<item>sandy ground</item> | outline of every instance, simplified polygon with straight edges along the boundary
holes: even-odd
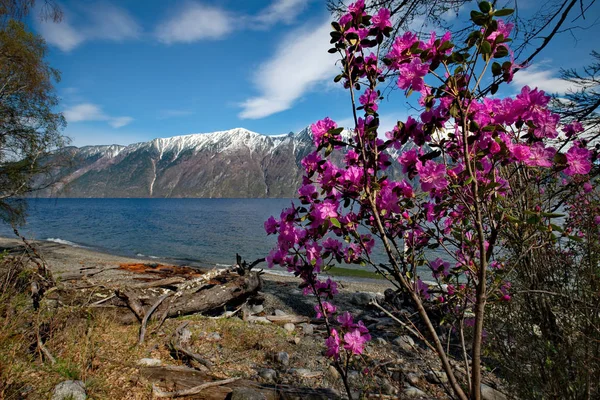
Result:
[[[54,277],[58,282],[66,281],[70,278],[85,275],[85,284],[100,284],[114,288],[125,285],[135,279],[143,278],[142,274],[134,274],[118,269],[120,264],[137,263],[155,264],[163,261],[155,259],[125,257],[77,247],[46,241],[32,241],[31,243],[37,249],[48,265]],[[304,296],[299,288],[300,278],[278,274],[271,274],[267,268],[263,277],[263,287],[262,291],[266,296],[266,309],[280,309],[309,316],[313,316],[314,299]],[[358,280],[354,278],[332,277],[339,285],[340,295],[336,297],[336,305],[346,309],[352,309],[354,305],[352,300],[356,292],[367,292],[382,295],[385,289],[392,286],[387,281],[370,279]],[[0,237],[0,251],[7,250],[11,252],[23,251],[23,243],[17,239]]]

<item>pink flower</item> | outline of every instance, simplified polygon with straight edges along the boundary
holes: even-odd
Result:
[[[583,189],[585,193],[589,193],[593,191],[593,187],[590,183],[589,181],[587,182],[585,182],[583,186]]]
[[[407,173],[417,164],[418,158],[418,154],[416,149],[412,149],[402,153],[402,154],[399,158],[399,163],[403,166],[402,171],[402,172],[406,174]]]
[[[350,186],[355,188],[360,186],[360,183],[364,173],[364,169],[357,166],[350,166],[344,173],[344,181]]]
[[[538,142],[530,147],[530,154],[528,159],[524,161],[527,165],[531,166],[548,167],[552,167],[552,161],[554,157],[556,150],[550,147],[547,148],[546,149],[542,143]]]
[[[598,225],[600,225],[600,214],[599,216],[595,216],[594,219],[594,223]]]
[[[448,182],[445,177],[446,169],[443,164],[439,164],[428,159],[424,165],[420,162],[415,165],[420,178],[422,190],[431,192],[444,189],[448,186]]]
[[[327,132],[331,129],[337,128],[337,124],[328,117],[327,117],[322,120],[316,122],[311,125],[311,130],[313,135],[313,139],[316,146],[318,146],[322,144],[324,140],[323,139]]]
[[[423,64],[420,58],[413,58],[409,64],[402,64],[399,69],[398,87],[405,90],[411,88],[415,91],[421,91],[424,86],[423,78],[429,70],[429,64]]]
[[[418,41],[416,34],[411,32],[407,32],[402,36],[396,38],[389,53],[387,54],[387,58],[392,59],[392,64],[389,68],[396,70],[400,67],[401,62],[405,60],[409,55],[409,51],[412,46]]]
[[[378,107],[377,103],[376,103],[379,97],[376,91],[373,91],[373,90],[369,88],[365,90],[365,91],[359,98],[360,103],[367,109],[370,109],[374,111],[377,111]]]
[[[361,333],[359,329],[354,329],[344,335],[344,348],[349,351],[353,354],[358,355],[363,354],[364,346],[367,340]]]
[[[391,27],[390,16],[391,14],[389,10],[385,8],[382,8],[372,17],[371,22],[372,24],[382,31],[387,27]]]
[[[316,215],[322,220],[329,218],[334,218],[338,216],[337,210],[338,204],[334,203],[328,200],[324,202],[316,205],[315,206]]]
[[[445,277],[447,277],[449,272],[450,265],[448,262],[444,262],[442,259],[438,258],[437,259],[433,261],[430,263],[430,267],[433,272],[433,277],[437,278],[441,275]]]
[[[278,223],[273,216],[270,216],[266,222],[265,220],[264,227],[264,228],[267,234],[273,234],[277,232]]]
[[[505,23],[503,20],[499,19],[497,21],[498,25],[497,30],[493,32],[487,37],[488,41],[492,42],[493,41],[502,34],[503,39],[505,39],[509,38],[509,36],[514,26],[514,24],[510,23]]]
[[[336,330],[331,328],[331,335],[326,339],[325,344],[327,348],[326,356],[332,358],[338,358],[340,350],[340,339]]]
[[[530,155],[530,150],[529,146],[525,145],[521,145],[515,144],[511,146],[511,152],[514,158],[518,161],[524,161],[529,159]]]
[[[417,291],[421,296],[427,300],[429,300],[431,296],[429,292],[429,286],[425,283],[419,278],[417,281]]]
[[[353,318],[351,314],[347,311],[337,317],[337,320],[342,326],[343,327],[347,329],[351,328],[354,324]]]
[[[316,316],[317,320],[318,319],[326,317],[330,314],[332,314],[336,312],[337,308],[333,305],[327,301],[323,301],[322,304],[322,310],[318,303],[315,307],[314,307],[317,313]]]
[[[580,122],[576,121],[565,126],[563,129],[564,132],[567,137],[572,137],[572,136],[577,134],[578,133],[583,132],[584,129],[582,124]]]
[[[587,174],[591,169],[590,154],[589,150],[573,146],[567,151],[566,155],[568,167],[564,171],[565,174],[571,176],[577,174]]]

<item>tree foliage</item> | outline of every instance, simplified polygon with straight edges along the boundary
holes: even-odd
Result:
[[[65,125],[64,117],[54,109],[58,106],[58,98],[55,93],[53,83],[59,81],[61,75],[45,61],[47,50],[46,44],[40,36],[28,31],[25,25],[17,18],[27,13],[33,1],[19,2],[4,0],[0,4],[1,19],[0,34],[0,217],[6,221],[14,222],[22,215],[23,205],[17,198],[37,188],[32,179],[41,173],[49,171],[52,165],[42,162],[50,152],[64,144],[64,139],[61,132]]]

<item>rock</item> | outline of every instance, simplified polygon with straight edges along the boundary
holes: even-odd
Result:
[[[250,388],[242,387],[237,387],[233,389],[230,398],[232,400],[267,400],[266,396],[260,392]]]
[[[162,365],[162,361],[160,359],[150,358],[141,358],[137,363],[137,365],[142,366],[149,367],[160,366]]]
[[[55,386],[51,400],[86,400],[87,398],[85,387],[85,385],[82,381],[78,381],[68,380],[69,381],[64,381]]]
[[[390,383],[387,379],[383,379],[380,386],[382,393],[388,395],[392,395],[397,394],[398,390],[397,388]]]
[[[367,306],[373,301],[377,301],[378,297],[376,293],[368,292],[357,292],[352,295],[352,296],[350,301],[354,304],[362,307]]]
[[[207,339],[213,341],[220,341],[222,338],[220,334],[216,332],[213,332],[207,335]]]
[[[270,324],[273,322],[269,321],[266,317],[263,317],[249,316],[246,321],[252,323],[259,323]]]
[[[280,363],[285,366],[288,366],[290,361],[289,354],[286,352],[278,352],[276,358],[276,360]]]
[[[328,377],[331,379],[329,380],[335,381],[339,380],[341,377],[337,369],[332,365],[330,365],[327,371]]]
[[[259,376],[268,383],[275,383],[277,380],[277,373],[275,370],[271,369],[261,369],[263,370],[259,371]]]
[[[295,331],[295,325],[292,323],[285,323],[283,327],[286,331],[291,332]]]
[[[349,371],[347,376],[348,382],[352,384],[352,385],[356,385],[358,384],[360,379],[360,375],[358,371],[357,371],[351,370],[353,371]]]
[[[406,375],[406,377],[407,381],[413,386],[418,384],[420,380],[420,376],[418,374],[414,373],[410,373]]]
[[[264,306],[261,304],[254,304],[256,305],[252,305],[249,309],[250,313],[254,314],[258,314],[264,311]]]
[[[314,372],[308,369],[300,368],[296,369],[295,367],[294,369],[290,370],[291,373],[301,378],[313,378],[321,376],[323,374],[320,372]]]
[[[182,330],[181,331],[179,338],[180,343],[183,344],[189,343],[190,339],[191,341],[192,334],[189,328],[188,329],[187,327]]]
[[[377,345],[384,346],[388,344],[388,343],[385,339],[381,337],[376,337],[374,341]]]
[[[426,395],[423,391],[417,388],[412,386],[407,386],[403,391],[404,396],[407,397],[425,397]]]
[[[278,309],[274,310],[274,315],[277,316],[284,316],[288,314],[283,311]]]
[[[507,396],[505,395],[501,392],[485,384],[481,384],[481,391],[482,399],[485,400],[507,400]]]
[[[299,326],[301,327],[304,334],[306,335],[310,335],[314,334],[314,327],[312,324],[304,323]]]
[[[288,341],[289,343],[297,345],[301,342],[301,338],[297,336],[295,336],[288,339]]]
[[[393,341],[393,343],[398,346],[403,350],[409,352],[414,350],[414,347],[415,343],[411,336],[405,335],[397,337]]]
[[[448,378],[446,373],[442,371],[430,371],[426,374],[426,378],[430,383],[439,384],[443,384],[448,382]]]

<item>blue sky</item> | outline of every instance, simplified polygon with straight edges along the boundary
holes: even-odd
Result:
[[[59,3],[64,13],[64,20],[58,24],[33,18],[32,25],[46,40],[50,47],[49,63],[62,72],[62,81],[56,85],[61,101],[61,108],[68,122],[66,133],[77,146],[96,144],[128,144],[155,138],[243,127],[264,134],[279,134],[299,130],[318,119],[328,116],[343,122],[350,120],[348,93],[333,84],[332,79],[337,73],[336,57],[327,53],[331,18],[326,9],[325,0],[190,0],[172,1],[146,0],[66,0]],[[584,39],[577,41],[565,33],[537,59],[538,63],[516,75],[513,89],[526,84],[562,94],[569,86],[556,78],[559,67],[576,67],[585,65],[596,41],[584,37],[596,38],[600,32],[596,26],[583,32]],[[405,117],[409,109],[398,90],[381,107],[383,126],[390,126],[395,119]],[[591,10],[591,17],[584,23],[588,24],[598,16],[598,10]]]

